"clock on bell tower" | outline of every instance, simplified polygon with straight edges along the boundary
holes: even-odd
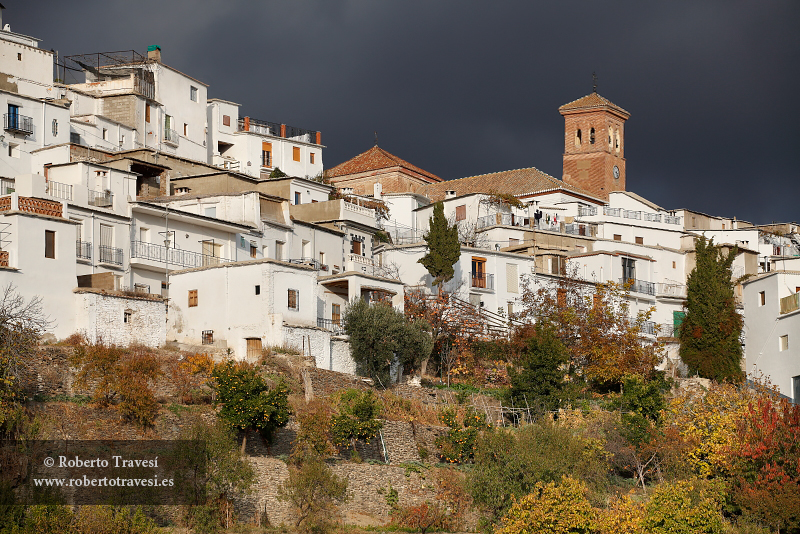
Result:
[[[624,150],[624,123],[631,116],[628,112],[594,92],[589,95],[559,107],[559,112],[565,119],[565,146],[563,158],[563,178],[564,182],[581,188],[607,201],[610,191],[624,191],[626,187],[626,180]]]

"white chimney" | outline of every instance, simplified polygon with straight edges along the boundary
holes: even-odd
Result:
[[[373,190],[374,188],[373,194],[374,198],[379,199],[382,195],[382,184],[376,182],[374,185]]]
[[[445,193],[445,198],[448,199],[455,198],[457,195],[455,190],[447,190]]]

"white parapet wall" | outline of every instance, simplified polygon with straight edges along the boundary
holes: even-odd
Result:
[[[74,290],[76,297],[76,321],[77,331],[86,335],[90,341],[99,341],[120,346],[128,346],[136,343],[155,348],[164,345],[166,338],[166,312],[163,299],[153,296],[134,296],[114,291],[81,288]]]
[[[317,368],[355,375],[355,363],[351,355],[350,344],[345,337],[333,335],[330,331],[319,328],[289,325],[283,325],[283,343],[297,350],[307,357],[313,358]]]

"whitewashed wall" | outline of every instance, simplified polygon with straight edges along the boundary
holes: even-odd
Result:
[[[162,346],[166,340],[166,312],[164,302],[159,300],[139,298],[93,291],[76,290],[75,314],[76,318],[76,330],[84,332],[90,340],[101,340],[106,343],[127,346],[133,343],[138,343],[154,348]],[[130,313],[129,322],[124,322],[125,311]]]

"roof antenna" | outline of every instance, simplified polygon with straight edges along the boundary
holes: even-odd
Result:
[[[378,136],[377,131],[374,131],[375,145],[377,148],[378,144]]]
[[[594,72],[592,73],[593,85],[593,93],[597,93],[597,77],[596,72]]]

